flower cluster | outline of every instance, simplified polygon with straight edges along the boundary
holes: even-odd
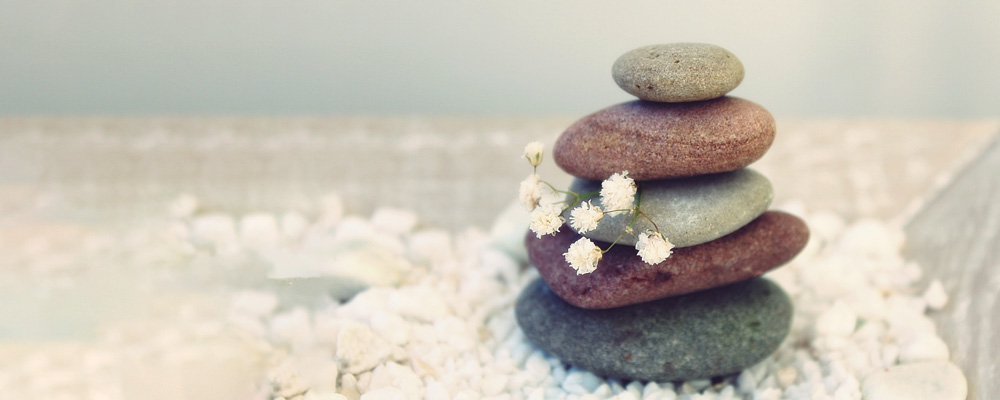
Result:
[[[570,191],[558,190],[538,177],[537,168],[541,163],[544,146],[539,142],[532,142],[525,147],[524,156],[533,168],[532,173],[519,184],[519,200],[530,213],[529,227],[538,239],[545,235],[557,233],[565,221],[563,214],[570,209],[570,227],[582,234],[596,229],[605,215],[611,213],[626,213],[632,217],[630,224],[607,249],[602,249],[586,237],[582,237],[570,246],[564,256],[568,264],[580,274],[587,274],[595,271],[603,255],[627,233],[633,233],[632,229],[639,216],[645,217],[656,227],[652,220],[640,210],[637,198],[639,192],[635,181],[628,177],[628,171],[617,172],[603,182],[599,192],[581,194]],[[641,259],[648,264],[658,264],[670,256],[673,246],[657,229],[639,233],[636,248]],[[602,208],[584,199],[599,194]]]

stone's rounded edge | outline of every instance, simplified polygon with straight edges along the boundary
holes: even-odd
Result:
[[[739,86],[745,75],[745,69],[741,61],[730,51],[720,46],[706,43],[669,43],[643,46],[626,52],[615,61],[612,67],[613,80],[624,91],[644,100],[660,102],[687,102],[707,100],[723,96]]]
[[[553,160],[565,172],[578,178],[603,181],[615,173],[627,170],[633,179],[640,181],[679,178],[732,171],[748,166],[762,157],[773,143],[776,132],[776,123],[772,115],[763,107],[751,101],[731,96],[725,96],[715,99],[689,103],[660,103],[638,100],[613,105],[590,114],[573,123],[557,138],[552,152]]]
[[[862,396],[867,400],[892,400],[899,399],[922,400],[965,400],[968,395],[968,382],[963,372],[955,365],[947,361],[925,361],[913,363],[896,365],[872,373],[865,377],[861,384]]]
[[[614,245],[604,256],[593,273],[578,276],[565,260],[563,254],[571,244],[581,237],[566,227],[557,234],[537,238],[529,231],[524,240],[530,262],[555,294],[573,306],[589,309],[615,308],[708,289],[754,278],[786,264],[801,252],[808,242],[809,230],[804,221],[794,215],[778,211],[768,211],[750,223],[731,234],[714,241],[696,246],[675,249],[671,257],[656,265],[649,265],[642,261],[633,247]],[[596,242],[599,247],[606,249],[610,246],[605,242]]]
[[[695,246],[715,240],[738,230],[764,213],[773,201],[773,186],[767,177],[752,169],[746,168],[734,171],[684,178],[636,182],[642,197],[642,210],[655,222],[655,226],[644,218],[639,218],[634,225],[635,234],[622,236],[618,243],[632,246],[636,244],[638,233],[658,227],[663,235],[677,248]],[[596,229],[582,235],[594,240],[613,242],[632,220],[625,212],[606,214]],[[581,179],[571,181],[570,190],[579,193],[587,193],[601,190],[601,182]],[[600,197],[596,195],[584,199],[600,206]],[[562,216],[569,221],[571,209]]]
[[[665,381],[707,378],[735,373],[760,361],[775,351],[790,331],[792,312],[791,299],[779,286],[763,278],[757,278],[723,287],[631,306],[604,310],[587,310],[572,306],[555,295],[540,278],[527,286],[516,301],[515,316],[527,338],[537,346],[567,363],[605,377],[651,381]]]

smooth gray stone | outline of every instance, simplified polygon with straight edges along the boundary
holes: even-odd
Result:
[[[744,66],[734,54],[723,48],[715,45],[702,43],[673,43],[645,46],[629,51],[617,59],[612,68],[613,77],[618,86],[627,92],[643,100],[662,102],[686,102],[706,100],[720,97],[739,86],[744,76]]]
[[[763,278],[750,280],[712,289],[619,308],[596,310],[577,308],[562,300],[540,279],[528,285],[518,298],[515,310],[517,320],[527,338],[537,346],[565,362],[602,376],[622,379],[666,381],[709,378],[738,372],[759,362],[775,351],[789,332],[792,315],[792,302],[779,286]]]
[[[655,224],[663,235],[676,247],[688,247],[708,242],[736,231],[764,213],[773,199],[773,189],[768,179],[758,172],[748,169],[741,169],[731,172],[677,179],[636,182],[641,203],[640,208]],[[625,212],[605,214],[595,230],[582,234],[592,239],[612,243],[633,219]],[[650,221],[640,215],[636,221],[632,235],[627,233],[619,240],[618,244],[635,245],[638,234],[654,227]],[[601,181],[575,179],[570,186],[570,190],[582,194],[601,191]],[[604,208],[598,195],[584,199]],[[571,208],[564,213],[564,218],[569,221]]]

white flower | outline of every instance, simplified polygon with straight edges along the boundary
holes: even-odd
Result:
[[[530,222],[529,226],[530,230],[536,233],[536,237],[539,238],[544,235],[557,233],[565,221],[560,215],[563,208],[557,204],[549,204],[544,206],[536,207],[530,214]]]
[[[612,211],[616,210],[631,209],[637,189],[636,185],[633,179],[627,177],[628,171],[624,171],[621,173],[616,173],[602,182],[602,188],[600,192],[601,200],[606,210]]]
[[[668,240],[664,238],[660,232],[647,231],[639,235],[638,240],[635,247],[643,261],[649,264],[657,264],[665,260],[671,255],[671,251],[674,246]]]
[[[584,237],[571,244],[567,251],[564,255],[567,262],[576,270],[578,275],[587,274],[596,270],[598,264],[601,259],[603,254],[600,248],[591,241]]]
[[[590,201],[581,203],[579,207],[574,208],[571,212],[570,225],[580,234],[596,229],[599,222],[604,217],[604,212],[598,207],[592,205]]]
[[[538,174],[532,173],[520,183],[519,192],[519,199],[525,209],[529,211],[533,210],[537,207],[542,196],[542,189]]]
[[[529,162],[532,166],[536,167],[540,165],[542,158],[544,146],[541,142],[534,141],[527,144],[524,149],[524,156]]]

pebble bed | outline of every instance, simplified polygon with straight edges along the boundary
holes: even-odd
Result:
[[[900,363],[949,360],[949,353],[926,314],[946,305],[948,298],[939,281],[918,288],[922,268],[899,255],[904,238],[899,227],[870,219],[848,223],[833,213],[808,211],[799,203],[778,208],[802,216],[811,229],[811,239],[801,254],[789,264],[765,275],[785,288],[796,306],[791,334],[771,357],[738,375],[685,382],[632,382],[607,380],[564,364],[528,343],[515,322],[513,305],[522,287],[539,276],[519,248],[528,218],[515,210],[499,217],[491,233],[471,228],[456,234],[422,227],[418,215],[404,210],[380,209],[367,217],[346,214],[335,195],[320,201],[310,211],[240,215],[202,208],[194,197],[182,196],[170,206],[168,215],[130,231],[123,240],[91,239],[56,266],[40,252],[19,254],[24,264],[40,266],[32,279],[72,283],[74,265],[112,261],[143,272],[136,285],[183,287],[190,291],[157,304],[156,320],[105,324],[89,346],[61,358],[52,350],[27,355],[22,363],[0,365],[0,392],[5,398],[124,399],[138,391],[189,385],[185,398],[236,398],[231,393],[249,393],[252,399],[351,400],[416,399],[633,399],[637,400],[816,399],[862,399],[863,392],[884,389],[880,381],[865,382],[872,373]],[[177,372],[202,366],[206,382],[192,383],[202,372]],[[128,374],[129,366],[144,366],[146,372]],[[301,289],[312,280],[319,289]]]

